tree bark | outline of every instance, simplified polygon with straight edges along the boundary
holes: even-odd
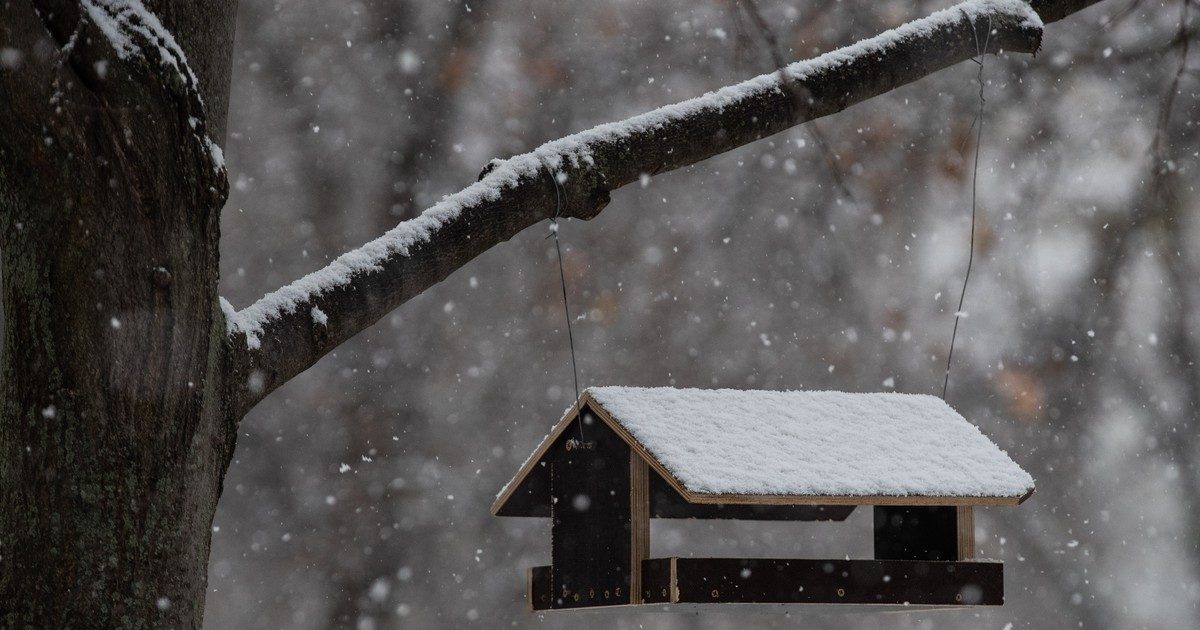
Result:
[[[201,624],[212,519],[232,450],[237,417],[227,395],[225,325],[217,304],[219,215],[227,190],[224,168],[216,167],[207,139],[223,127],[228,92],[233,14],[232,1],[149,3],[178,41],[201,82],[193,85],[186,72],[163,63],[157,49],[174,50],[133,30],[130,42],[149,54],[120,55],[89,15],[87,3],[38,3],[16,0],[0,7],[0,49],[16,50],[0,72],[0,243],[5,323],[0,375],[0,627],[196,627]],[[111,3],[95,2],[90,8],[108,11]]]
[[[227,193],[227,178],[217,146],[225,135],[235,0],[0,0],[0,289],[5,323],[0,344],[0,627],[200,627],[212,522],[242,415],[253,404],[346,339],[491,247],[556,212],[556,188],[536,173],[504,189],[499,200],[467,207],[423,242],[328,291],[309,294],[267,322],[252,352],[243,333],[230,336],[217,292],[220,211]],[[590,146],[594,162],[565,167],[565,216],[588,218],[601,210],[611,190],[649,174],[679,168],[875,96],[977,54],[979,20],[940,24],[899,45],[779,86],[618,140]],[[992,49],[1036,51],[1042,31],[1013,20],[1012,3],[991,3]],[[1096,0],[1034,0],[1049,21],[1089,5]],[[329,320],[317,327],[314,307],[322,308]]]

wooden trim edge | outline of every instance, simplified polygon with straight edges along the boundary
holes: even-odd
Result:
[[[629,596],[631,604],[643,604],[643,583],[642,562],[649,557],[650,530],[649,470],[646,460],[631,450],[630,455],[630,576]]]
[[[671,557],[670,559],[669,598],[671,603],[678,603],[680,598],[679,594],[678,581],[677,557]]]
[[[527,567],[526,572],[526,595],[527,611],[531,613],[536,611],[534,603],[534,599],[536,595],[534,587],[534,580],[533,575],[534,571],[534,567]]]
[[[745,494],[716,494],[696,493],[685,491],[682,496],[691,503],[702,504],[752,505],[877,505],[912,506],[924,505],[933,506],[1013,506],[1021,504],[1022,497],[1012,496],[989,497],[985,496],[888,495],[767,495]]]

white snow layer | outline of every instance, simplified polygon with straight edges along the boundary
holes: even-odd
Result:
[[[910,394],[731,390],[619,387],[592,387],[586,391],[691,492],[706,494],[779,494],[783,495],[1020,497],[1034,487],[1034,479],[970,423],[938,397]]]
[[[141,55],[151,61],[151,56],[144,51],[131,35],[136,35],[155,49],[160,63],[177,73],[185,85],[189,86],[203,107],[203,100],[199,91],[199,81],[188,64],[186,56],[172,34],[150,10],[139,0],[83,0],[82,5],[90,19],[107,39],[119,58],[127,59],[134,55]],[[219,173],[224,166],[223,150],[206,134],[196,133],[209,153],[215,173]],[[189,117],[193,130],[197,125],[197,119]]]
[[[543,176],[546,169],[558,172],[567,162],[576,167],[592,163],[591,147],[616,141],[708,111],[720,111],[730,105],[769,91],[782,92],[781,72],[776,71],[688,100],[651,111],[620,122],[606,124],[544,144],[530,152],[504,160],[493,160],[494,168],[485,177],[460,192],[447,196],[417,217],[401,223],[380,237],[339,257],[327,266],[264,296],[231,319],[231,330],[245,333],[249,347],[257,348],[265,325],[329,291],[350,283],[356,274],[380,270],[384,261],[393,256],[407,256],[410,248],[428,240],[444,225],[457,218],[464,209],[499,200],[504,189],[515,187],[523,179]],[[815,73],[829,71],[862,57],[881,54],[905,40],[925,35],[940,27],[961,22],[964,16],[974,21],[999,14],[1022,17],[1024,25],[1041,28],[1042,22],[1034,10],[1022,0],[969,0],[876,36],[814,58],[791,64],[781,71],[792,80],[801,80]]]
[[[161,63],[171,67],[177,72],[187,85],[198,86],[198,81],[187,62],[186,57],[170,31],[164,26],[154,13],[147,9],[140,0],[83,0],[82,4],[91,19],[106,37],[121,59],[126,59],[135,54],[142,54],[150,59],[130,35],[135,34],[156,48]]]

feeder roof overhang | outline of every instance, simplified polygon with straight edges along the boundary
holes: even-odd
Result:
[[[492,506],[492,514],[533,515],[503,508],[513,494],[533,477],[549,474],[542,460],[553,443],[585,407],[594,412],[688,502],[702,504],[753,505],[1018,505],[1034,492],[1034,480],[986,436],[938,397],[911,394],[618,387],[592,387],[568,410],[500,494]]]

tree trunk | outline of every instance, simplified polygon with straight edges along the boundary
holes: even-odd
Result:
[[[143,15],[127,33],[132,45],[151,54],[118,50],[81,5],[37,6],[19,1],[0,8],[0,49],[12,49],[0,81],[0,255],[5,327],[0,358],[0,567],[0,627],[200,627],[212,520],[233,445],[236,420],[226,392],[226,326],[217,304],[219,217],[227,189],[224,169],[210,140],[223,126],[232,38],[232,3],[166,3],[150,7],[174,34],[177,47],[135,27],[154,24]],[[162,61],[193,42],[205,42],[185,52],[203,83],[186,71],[186,60]],[[95,1],[92,6],[119,22],[121,5]]]

